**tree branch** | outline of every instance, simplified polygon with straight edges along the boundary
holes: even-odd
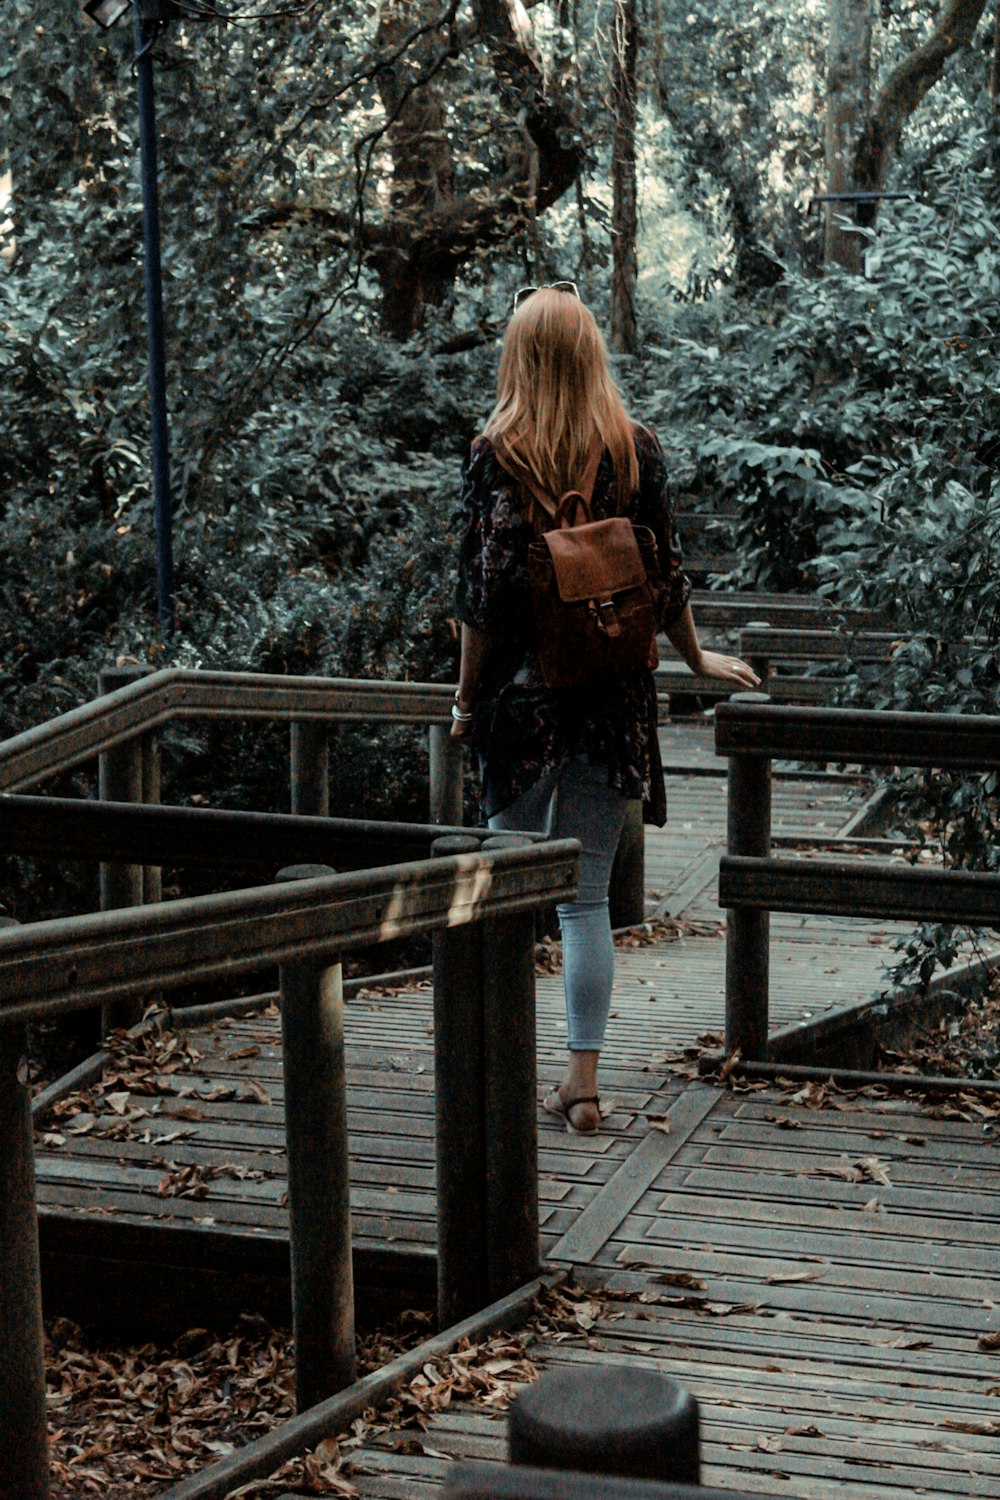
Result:
[[[928,39],[912,51],[888,78],[876,100],[866,127],[860,136],[856,150],[854,180],[858,189],[876,191],[882,188],[889,163],[898,148],[904,125],[930,89],[941,79],[948,57],[970,44],[988,0],[948,0],[936,27]]]

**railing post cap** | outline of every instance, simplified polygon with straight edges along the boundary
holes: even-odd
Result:
[[[328,865],[319,863],[303,863],[284,867],[277,872],[275,880],[283,883],[324,877],[336,874],[336,870]]]
[[[601,1368],[548,1370],[535,1385],[520,1393],[509,1410],[508,1425],[511,1463],[697,1484],[700,1480],[699,1416],[697,1400],[674,1381],[654,1370],[610,1366]]]
[[[519,848],[532,846],[535,842],[527,833],[504,832],[491,835],[482,842],[482,852],[494,852],[507,849]]]
[[[468,853],[479,853],[482,846],[481,841],[477,836],[470,835],[443,835],[434,840],[431,847],[431,853],[433,857],[445,857]]]
[[[727,703],[741,705],[770,704],[772,700],[771,695],[766,693],[748,690],[731,694]],[[720,704],[718,708],[722,708],[726,705]]]

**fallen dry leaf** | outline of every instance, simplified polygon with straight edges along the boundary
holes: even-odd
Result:
[[[262,1085],[253,1080],[248,1080],[241,1085],[241,1090],[237,1097],[239,1102],[254,1102],[269,1106],[272,1102],[270,1094]]]
[[[682,1272],[661,1272],[651,1277],[654,1282],[685,1288],[696,1291],[705,1291],[707,1284],[703,1279],[690,1273]]]

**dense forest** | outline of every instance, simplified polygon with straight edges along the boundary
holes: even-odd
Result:
[[[119,660],[278,672],[453,680],[456,648],[450,586],[460,460],[489,407],[500,335],[518,286],[572,277],[605,324],[633,410],[656,429],[670,457],[679,516],[726,502],[739,510],[739,569],[717,584],[820,590],[835,602],[891,608],[902,638],[892,690],[894,706],[995,713],[1000,672],[1000,392],[998,386],[1000,151],[1000,8],[980,0],[398,0],[275,0],[242,8],[198,0],[161,4],[150,30],[157,94],[177,612],[172,636],[157,622],[132,24],[98,30],[77,7],[11,0],[3,7],[0,292],[0,738],[91,698],[100,668]],[[281,806],[283,747],[256,729],[250,741],[175,733],[168,749],[179,798],[192,790],[229,805]],[[933,787],[955,859],[996,865],[995,785]],[[403,813],[421,801],[411,755],[374,779],[369,754],[343,754],[338,775],[338,810]],[[900,194],[816,205],[817,194]],[[913,809],[932,789],[912,783]]]

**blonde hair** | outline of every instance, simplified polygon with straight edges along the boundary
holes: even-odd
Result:
[[[526,470],[545,491],[557,497],[578,484],[597,436],[611,453],[619,503],[623,505],[638,486],[638,469],[632,427],[609,367],[607,348],[592,313],[574,294],[543,287],[524,300],[512,315],[504,339],[498,375],[497,400],[483,431],[503,459]]]

